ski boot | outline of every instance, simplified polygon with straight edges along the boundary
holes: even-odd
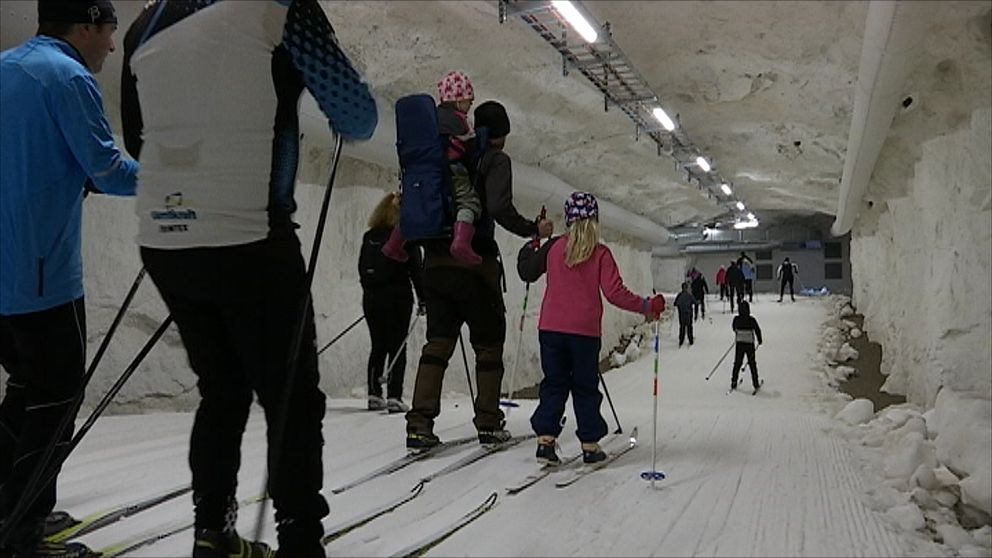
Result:
[[[555,467],[561,464],[561,460],[557,454],[556,449],[556,443],[553,437],[550,441],[544,440],[539,440],[536,455],[537,461],[543,465]]]
[[[196,530],[192,558],[275,558],[276,552],[263,542],[247,541],[235,533],[227,533],[215,530],[201,528]]]
[[[410,408],[401,399],[397,398],[390,398],[386,400],[385,406],[389,414],[402,413],[408,412]]]
[[[587,464],[596,464],[605,461],[608,457],[607,455],[598,444],[587,444],[583,443],[582,446],[583,458],[583,462]]]
[[[433,434],[427,434],[407,433],[406,446],[409,452],[413,454],[423,453],[441,444],[441,442],[438,437]]]
[[[368,410],[372,411],[376,411],[383,410],[387,408],[387,403],[381,396],[373,395],[368,395]]]

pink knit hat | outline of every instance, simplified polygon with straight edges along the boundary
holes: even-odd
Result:
[[[463,100],[474,99],[474,88],[468,76],[461,72],[457,71],[451,71],[444,75],[437,84],[440,102],[451,102]]]

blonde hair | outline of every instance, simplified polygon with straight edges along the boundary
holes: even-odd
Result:
[[[399,194],[389,193],[377,204],[369,218],[368,223],[369,228],[391,228],[399,224],[400,217],[400,212],[398,204],[394,203],[394,197]]]
[[[568,238],[566,252],[566,266],[570,268],[582,263],[589,259],[600,240],[599,224],[597,218],[588,218],[576,221],[568,226]]]

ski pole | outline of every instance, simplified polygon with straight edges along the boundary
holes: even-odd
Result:
[[[350,325],[336,336],[317,352],[318,357],[322,353],[347,333],[361,322],[365,318],[364,314],[358,318]]]
[[[37,499],[49,483],[54,482],[62,465],[86,434],[109,405],[112,400],[128,380],[173,321],[171,314],[162,323],[142,348],[131,363],[101,400],[82,426],[62,452],[57,456],[53,455],[51,466],[43,468],[39,467],[35,469],[34,484],[28,483],[17,504],[4,525],[3,545],[7,541],[14,528]],[[36,482],[43,478],[43,482]]]
[[[85,390],[105,352],[146,273],[146,269],[142,268],[134,280],[92,361],[81,379],[79,388],[52,436],[25,487],[21,497],[29,495],[38,487],[38,481],[51,462],[58,442],[74,420],[85,394]],[[7,537],[19,519],[13,512],[9,518],[17,520],[13,522],[7,521],[1,541],[5,543]],[[31,500],[36,499],[36,494]]]
[[[264,495],[258,510],[254,535],[254,540],[261,540],[263,523],[268,507],[268,486],[270,478],[277,477],[282,453],[282,446],[288,413],[288,409],[295,386],[299,353],[302,346],[306,320],[311,313],[311,289],[323,233],[326,223],[330,199],[334,184],[343,146],[343,139],[341,135],[337,135],[334,148],[329,179],[323,199],[303,286],[303,290],[298,311],[298,319],[292,334],[286,372],[286,380],[280,399],[280,405],[276,410],[274,433],[270,446],[276,457],[267,461],[266,473],[260,493]]]
[[[618,434],[624,433],[617,415],[616,410],[606,384],[605,379],[602,372],[599,372],[600,380],[605,393],[613,415],[616,423],[617,423],[617,430],[613,433]]]
[[[713,374],[714,374],[735,344],[735,342],[732,342],[721,358],[719,360],[708,375],[706,376],[705,380],[708,381]]]
[[[518,329],[519,333],[517,346],[515,354],[513,368],[510,375],[509,380],[507,400],[500,401],[500,405],[506,407],[517,407],[520,405],[513,400],[515,384],[515,377],[518,371],[520,354],[522,346],[523,332],[523,328],[528,304],[529,294],[530,282],[525,282],[525,294]],[[546,219],[547,213],[546,207],[542,205],[542,207],[536,222]],[[540,237],[536,237],[531,240],[531,247],[536,250],[540,248]]]
[[[519,332],[517,347],[515,353],[513,368],[510,375],[509,382],[507,400],[501,401],[500,405],[506,407],[517,407],[520,405],[513,400],[515,381],[515,376],[519,366],[519,361],[521,350],[523,335],[523,327],[528,303],[530,282],[525,283],[525,294],[518,328]]]
[[[404,351],[410,336],[417,322],[419,315],[415,315],[404,339],[391,362],[390,362],[384,375],[384,381],[388,384],[390,380],[392,371],[396,363],[399,359],[400,354]]]
[[[648,471],[643,471],[640,475],[642,479],[651,481],[651,486],[653,490],[656,480],[662,480],[666,478],[665,473],[657,469],[657,444],[658,438],[657,434],[659,382],[658,375],[659,371],[660,349],[660,328],[659,323],[656,319],[654,330],[654,350],[655,356],[653,370],[653,396],[654,400],[653,421],[652,468]]]
[[[472,386],[471,377],[468,364],[466,352],[461,331],[459,331],[459,337],[458,339],[461,351],[468,387],[473,404],[474,408],[475,400],[475,396],[474,391]]]

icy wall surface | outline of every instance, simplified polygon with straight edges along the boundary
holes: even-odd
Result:
[[[862,220],[853,231],[851,246],[855,305],[866,317],[865,328],[883,347],[882,372],[888,375],[885,390],[906,395],[911,403],[934,409],[937,457],[959,476],[969,477],[971,484],[962,482],[962,494],[974,505],[990,513],[988,450],[992,421],[992,374],[989,345],[992,328],[992,294],[989,285],[992,238],[992,110],[976,110],[968,123],[957,131],[925,142],[906,196],[888,200],[877,220]]]
[[[874,231],[867,232],[859,226],[853,233],[851,251],[857,309],[866,316],[866,328],[885,348],[881,370],[889,376],[886,386],[889,391],[906,394],[912,401],[931,406],[941,386],[957,391],[972,392],[987,399],[991,397],[989,337],[992,302],[988,282],[992,249],[992,212],[990,162],[990,109],[975,111],[969,124],[958,131],[926,142],[907,196],[888,200]]]
[[[362,314],[361,291],[357,271],[358,252],[370,210],[395,182],[395,172],[346,158],[338,172],[312,290],[316,317],[317,343],[320,348]],[[85,203],[84,238],[89,354],[93,356],[141,265],[134,237],[138,228],[132,200],[91,195]],[[174,327],[168,331],[114,401],[116,410],[189,409],[196,405],[195,381],[177,331]],[[146,277],[88,390],[87,403],[92,405],[103,395],[166,316],[166,310],[151,280]],[[367,328],[361,323],[320,356],[321,386],[332,396],[364,395],[367,358],[370,346]],[[296,197],[299,207],[296,217],[305,258],[309,256],[326,181],[326,158],[311,149],[299,175],[310,184],[299,184]],[[497,236],[507,267],[507,337],[503,359],[508,376],[520,336],[517,329],[525,290],[514,269],[517,251],[524,241],[499,229]],[[625,239],[607,236],[607,240],[628,286],[637,294],[649,294],[652,284],[650,251]],[[516,388],[531,385],[541,380],[536,327],[544,285],[543,279],[531,286]],[[616,344],[623,330],[643,320],[638,316],[608,307],[604,316],[603,353]],[[417,362],[427,326],[422,318],[414,329],[409,342],[406,387],[407,397],[412,392]],[[457,350],[446,377],[445,390],[468,393],[460,354]],[[559,208],[548,208],[557,224],[556,232],[563,232]],[[523,215],[536,215],[540,208],[517,205]],[[469,365],[474,367],[474,357],[468,348]]]

